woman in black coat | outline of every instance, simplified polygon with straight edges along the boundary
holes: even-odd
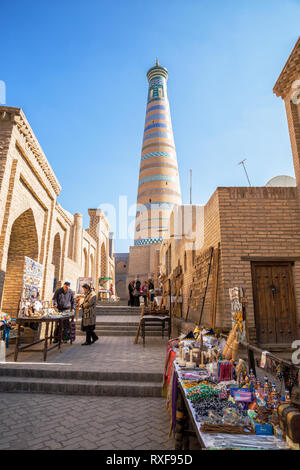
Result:
[[[135,288],[136,294],[138,291],[138,295],[135,295],[134,298],[134,306],[140,306],[140,294],[141,282],[137,279],[135,283]]]
[[[134,281],[130,281],[129,286],[128,284],[129,298],[129,304],[130,306],[134,306],[134,299],[133,292],[135,288],[135,284]]]

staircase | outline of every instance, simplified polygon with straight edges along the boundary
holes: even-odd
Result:
[[[108,316],[106,315],[118,316],[135,315],[139,316],[141,312],[141,307],[133,307],[120,305],[116,304],[115,305],[107,304],[103,304],[102,302],[97,304],[96,311],[97,316],[103,315]]]
[[[0,365],[0,392],[26,393],[38,393],[99,396],[150,397],[162,397],[162,374],[158,373],[116,372],[108,372],[58,369],[9,366],[5,365]]]
[[[0,363],[0,392],[39,393],[75,395],[138,397],[162,397],[162,384],[163,374],[159,372],[147,372],[147,362],[145,362],[145,370],[137,372],[125,372],[124,365],[120,367],[120,371],[98,370],[90,370],[81,368],[76,368],[76,361],[72,367],[48,363],[47,365],[37,364]],[[137,307],[102,305],[97,305],[96,334],[100,336],[129,336],[128,341],[133,342],[139,322],[141,307]],[[146,336],[162,336],[161,328],[155,326],[146,332]],[[81,323],[79,320],[76,324],[76,334],[80,336],[86,334],[80,330]]]
[[[98,336],[126,336],[135,337],[138,326],[141,312],[141,307],[117,306],[99,305],[98,303],[96,310],[97,318],[95,332]],[[153,337],[162,336],[162,331],[160,326],[147,327],[146,335]],[[81,322],[76,322],[76,335],[80,336],[84,336],[86,333],[81,331]],[[164,335],[167,336],[167,326],[164,331]]]

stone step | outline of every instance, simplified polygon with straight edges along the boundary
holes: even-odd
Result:
[[[74,395],[111,396],[138,397],[162,397],[162,387],[160,383],[153,382],[113,381],[87,380],[63,379],[23,377],[0,376],[0,392],[23,393],[38,393]]]
[[[96,309],[96,315],[117,316],[115,315],[120,316],[135,315],[139,316],[141,311],[141,307],[113,307],[107,306],[103,307],[97,306]]]
[[[138,326],[139,322],[101,322],[97,321],[96,323],[96,327],[99,328],[106,327],[113,328],[117,327],[118,328],[135,328]],[[80,329],[81,327],[81,323],[76,323],[76,329]]]
[[[96,370],[92,371],[84,370],[68,369],[62,368],[58,369],[56,364],[49,363],[47,367],[39,366],[28,366],[5,363],[0,365],[0,381],[2,376],[6,377],[31,378],[39,378],[44,379],[48,378],[55,379],[60,379],[100,381],[121,381],[162,383],[163,377],[163,373],[153,372],[128,372],[124,371],[120,372],[110,371],[100,371]]]
[[[114,331],[118,330],[127,331],[136,331],[138,326],[138,323],[133,325],[129,325],[123,326],[123,324],[106,325],[105,323],[101,324],[97,323],[95,328],[101,330]],[[148,331],[162,331],[162,329],[161,325],[153,324],[155,325],[148,325],[145,327],[147,332]],[[76,326],[76,331],[77,331],[81,330],[81,326]],[[165,329],[167,332],[168,327],[169,326],[165,325]]]
[[[96,307],[98,309],[109,311],[120,311],[118,312],[125,311],[132,311],[132,312],[136,311],[141,310],[141,306],[134,307],[128,306],[117,306],[105,305],[97,304]]]
[[[131,331],[123,330],[122,329],[110,330],[95,329],[95,333],[99,336],[135,336],[136,334],[136,329]],[[146,336],[157,337],[162,336],[162,334],[161,330],[148,330],[147,328],[146,332]],[[76,332],[77,336],[84,336],[86,332],[79,330],[77,331]],[[165,330],[164,338],[165,336],[167,339],[167,330]]]
[[[139,322],[109,322],[103,321],[105,322],[98,322],[97,320],[96,324],[96,328],[100,328],[104,327],[109,329],[118,328],[137,328]],[[75,328],[80,330],[81,326],[81,324],[77,323]]]

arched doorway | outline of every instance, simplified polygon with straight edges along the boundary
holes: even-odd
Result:
[[[22,213],[14,222],[11,230],[7,261],[2,300],[2,310],[7,313],[14,315],[17,315],[19,302],[22,294],[24,263],[24,257],[26,256],[38,262],[38,237],[33,213],[31,209],[29,209]]]
[[[89,276],[88,263],[88,256],[86,248],[85,247],[83,251],[84,257],[84,277],[88,277]]]
[[[54,238],[53,248],[52,263],[55,267],[54,272],[54,279],[53,290],[57,289],[56,288],[61,286],[60,272],[61,258],[61,242],[59,233],[57,233]]]

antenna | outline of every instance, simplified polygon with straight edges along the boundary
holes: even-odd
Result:
[[[192,169],[190,169],[190,205],[192,205]]]
[[[251,186],[251,185],[249,177],[246,169],[245,162],[247,160],[245,157],[245,159],[238,163],[238,165],[242,165],[244,169],[250,188]]]

